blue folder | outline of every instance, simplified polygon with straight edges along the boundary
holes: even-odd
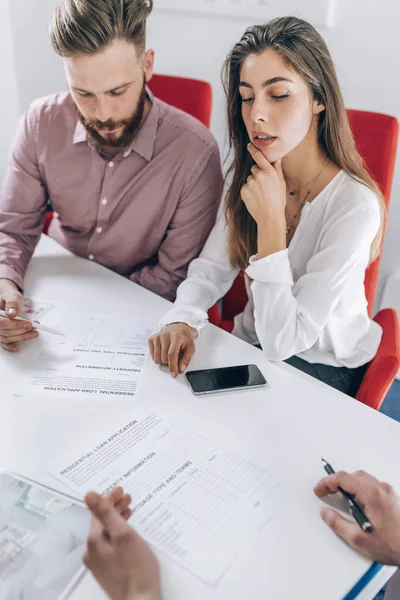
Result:
[[[342,600],[355,600],[360,593],[377,574],[382,568],[382,565],[378,563],[373,563],[371,567],[368,570],[355,585],[348,593]]]

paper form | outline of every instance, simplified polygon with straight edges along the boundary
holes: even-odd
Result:
[[[144,538],[211,586],[216,586],[224,574],[238,556],[242,547],[265,526],[287,494],[287,486],[272,474],[198,434],[179,426],[167,424],[155,414],[146,414],[140,409],[133,420],[120,428],[93,439],[91,443],[86,443],[49,469],[49,473],[81,496],[93,489],[104,495],[119,484],[134,497],[131,524]]]
[[[74,319],[56,324],[57,328],[66,333],[65,338],[43,333],[38,340],[24,347],[20,355],[15,357],[16,375],[9,378],[8,386],[14,395],[65,397],[91,398],[130,399],[137,395],[140,381],[148,355],[148,339],[153,331],[154,323],[146,321],[116,321],[112,319],[92,319],[78,320]]]
[[[41,301],[41,300],[30,298],[25,297],[23,303],[21,316],[27,319],[35,321],[42,319],[49,312],[56,306],[54,303]]]

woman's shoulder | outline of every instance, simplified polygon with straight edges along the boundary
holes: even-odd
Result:
[[[346,214],[363,216],[367,219],[380,219],[380,203],[377,194],[364,183],[355,179],[342,169],[331,182],[332,186],[328,204],[331,211],[335,213],[339,216],[343,216]]]

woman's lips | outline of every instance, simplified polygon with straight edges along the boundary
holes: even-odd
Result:
[[[261,148],[265,148],[271,146],[277,139],[277,137],[259,134],[254,136],[253,137],[253,143],[256,147]]]

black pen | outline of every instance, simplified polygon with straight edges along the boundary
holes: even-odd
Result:
[[[371,523],[360,506],[354,499],[352,495],[347,492],[339,486],[339,490],[347,503],[350,512],[362,530],[367,533],[372,533],[373,529]],[[328,475],[334,474],[335,472],[333,468],[326,460],[322,458],[324,468]]]

